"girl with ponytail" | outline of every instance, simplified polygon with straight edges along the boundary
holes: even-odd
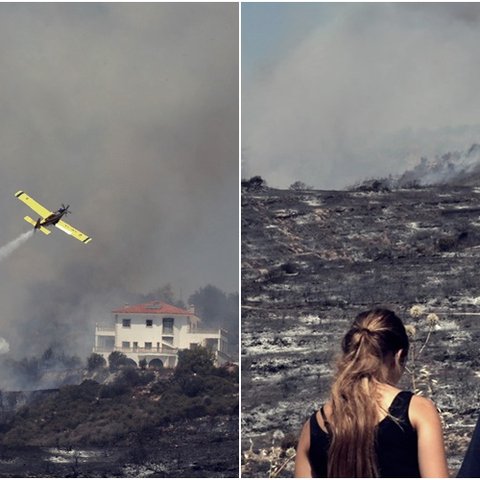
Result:
[[[342,353],[332,387],[329,401],[305,423],[298,443],[295,470],[295,477],[448,477],[440,418],[435,406],[430,400],[399,389],[395,386],[401,378],[408,353],[409,341],[402,321],[391,311],[384,309],[375,309],[358,315],[342,342]]]

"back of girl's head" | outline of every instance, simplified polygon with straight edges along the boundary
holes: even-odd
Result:
[[[408,352],[409,343],[405,328],[401,320],[390,310],[379,308],[358,314],[342,342],[342,355],[338,363],[337,373],[332,388],[331,396],[332,414],[328,472],[330,477],[373,477],[378,476],[375,454],[375,432],[378,416],[378,408],[376,387],[378,383],[389,383],[393,377],[398,378]]]
[[[342,349],[344,357],[353,354],[359,361],[360,356],[370,356],[378,358],[378,366],[382,365],[389,356],[396,353],[400,350],[402,359],[404,361],[408,353],[409,345],[408,337],[404,326],[400,318],[395,315],[395,313],[386,309],[378,308],[369,311],[363,312],[358,315],[342,341]]]

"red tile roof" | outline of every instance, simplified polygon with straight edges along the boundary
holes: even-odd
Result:
[[[174,314],[190,316],[195,316],[195,314],[189,311],[166,303],[161,301],[153,301],[148,303],[133,305],[127,305],[122,308],[113,310],[112,313],[123,313],[142,314],[146,314],[150,313],[155,314]]]

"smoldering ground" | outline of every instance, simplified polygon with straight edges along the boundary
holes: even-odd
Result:
[[[20,187],[53,211],[63,202],[71,205],[72,214],[66,220],[94,238],[91,244],[84,245],[56,230],[48,237],[38,234],[1,263],[0,334],[10,345],[11,354],[18,357],[41,353],[53,343],[74,354],[87,355],[92,349],[94,323],[108,321],[110,310],[128,300],[131,293],[145,293],[169,281],[184,298],[206,283],[221,285],[227,292],[238,289],[238,30],[237,6],[230,4],[6,4],[0,6],[0,55],[2,66],[0,141],[2,159],[0,181],[1,246],[25,230],[24,215],[32,213],[12,196]]]
[[[466,150],[479,139],[480,131],[477,112],[480,96],[475,80],[478,76],[478,44],[480,8],[478,4],[364,4],[327,4],[317,26],[295,36],[291,30],[284,33],[299,39],[289,43],[275,63],[266,66],[270,59],[259,65],[242,84],[242,104],[244,163],[244,176],[263,175],[271,186],[287,187],[297,179],[319,188],[343,188],[360,179],[399,173],[411,167],[423,157],[433,158],[446,152]],[[303,7],[298,4],[296,21],[288,23],[301,30],[303,24],[299,19]]]

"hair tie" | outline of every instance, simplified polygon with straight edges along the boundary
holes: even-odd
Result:
[[[358,330],[359,333],[366,333],[367,335],[371,335],[375,332],[373,332],[369,329],[364,327],[360,327]]]

